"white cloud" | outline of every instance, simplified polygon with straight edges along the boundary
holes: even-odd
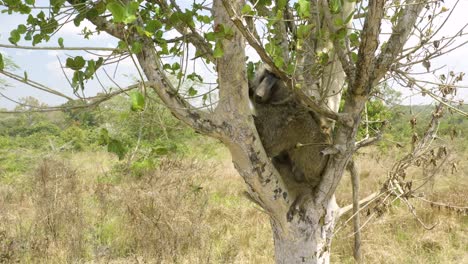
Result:
[[[46,68],[50,75],[49,74],[49,79],[60,78],[60,79],[64,78],[63,71],[68,75],[66,76],[72,76],[73,74],[73,70],[66,68],[62,69],[64,70],[62,71],[60,63],[57,59],[56,59],[46,63]]]
[[[55,50],[49,50],[48,52],[47,50],[47,55],[50,56],[55,57],[59,55],[60,54],[61,54],[59,51]]]
[[[70,22],[64,25],[59,31],[61,35],[76,35],[81,34],[82,31],[85,27],[89,29],[94,31],[96,27],[90,22],[86,20],[83,20],[77,28],[73,22],[73,21]]]

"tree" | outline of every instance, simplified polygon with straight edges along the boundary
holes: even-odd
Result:
[[[74,72],[70,83],[76,93],[83,89],[86,81],[93,78],[96,70],[116,58],[133,54],[134,62],[141,70],[139,83],[119,91],[81,100],[88,104],[95,104],[123,91],[138,88],[143,92],[147,89],[152,88],[175,116],[199,132],[221,140],[231,152],[234,165],[247,184],[250,197],[263,208],[270,217],[275,245],[276,263],[328,263],[334,226],[340,215],[340,210],[333,195],[348,164],[358,149],[376,142],[380,136],[368,137],[358,142],[356,138],[366,104],[375,94],[378,84],[392,78],[405,85],[424,92],[439,102],[438,114],[443,107],[453,108],[456,82],[440,77],[441,83],[436,91],[425,87],[428,81],[416,79],[411,73],[413,66],[421,64],[431,73],[430,60],[458,47],[456,38],[463,35],[460,31],[452,36],[442,37],[438,34],[445,22],[437,24],[435,19],[448,11],[441,1],[415,0],[400,1],[304,0],[293,1],[283,0],[236,1],[214,0],[212,6],[204,1],[188,2],[171,0],[135,1],[123,0],[91,1],[73,0],[51,2],[47,16],[44,11],[32,12],[35,1],[12,1],[1,1],[5,12],[29,14],[27,23],[12,31],[9,40],[16,48],[53,49],[34,46],[50,39],[55,32],[60,31],[62,21],[73,21],[77,27],[85,19],[96,26],[96,31],[84,29],[85,38],[104,31],[120,41],[107,57],[101,56],[95,60],[86,60],[80,56],[67,58],[65,66]],[[316,185],[302,183],[292,178],[294,162],[308,157],[294,157],[287,162],[286,170],[280,167],[263,147],[281,142],[284,138],[271,138],[259,135],[249,103],[248,76],[254,75],[255,67],[246,61],[246,43],[253,48],[270,74],[280,85],[285,87],[301,111],[305,109],[314,116],[314,127],[316,131],[300,131],[304,135],[318,133],[325,135],[319,154],[327,159]],[[216,70],[219,100],[205,108],[191,104],[187,98],[199,96],[195,87],[185,91],[178,89],[180,82],[187,80],[204,82],[200,72],[189,72],[188,67],[167,56],[184,61],[189,58],[202,61]],[[1,68],[2,73],[8,77],[48,90],[34,82]],[[110,49],[65,47],[63,38],[58,38],[59,49],[108,50]],[[301,142],[296,138],[288,143],[296,148],[306,147],[309,142]],[[32,42],[33,47],[17,46],[22,36]],[[174,74],[180,81],[171,82],[168,74]],[[273,111],[273,115],[284,115],[284,111]],[[293,120],[297,112],[286,112]],[[453,74],[460,82],[463,75]],[[65,94],[47,91],[66,98]],[[310,160],[310,164],[318,164],[319,160]],[[339,109],[344,90],[343,107]],[[384,28],[384,22],[390,24],[391,28]],[[3,43],[1,47],[13,47]]]

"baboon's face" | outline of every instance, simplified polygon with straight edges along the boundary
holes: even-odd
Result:
[[[272,97],[275,91],[278,80],[275,76],[267,72],[265,72],[265,74],[257,88],[253,86],[254,90],[253,98],[256,103],[268,103]]]

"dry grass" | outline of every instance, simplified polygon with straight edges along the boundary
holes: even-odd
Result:
[[[137,178],[112,169],[117,160],[106,153],[76,153],[41,160],[35,171],[24,175],[7,184],[0,183],[0,263],[273,263],[273,247],[268,218],[259,208],[242,196],[245,186],[228,160],[218,161],[198,161],[190,159],[164,159],[157,169]],[[363,229],[363,252],[365,263],[468,263],[468,217],[441,211],[435,211],[425,204],[416,202],[420,216],[427,223],[440,223],[431,231],[424,230],[407,210],[404,204],[397,204],[381,217],[372,220]],[[434,190],[430,190],[429,197],[458,205],[466,204],[468,181],[466,164],[461,164],[459,176],[444,173],[442,178],[436,179]],[[370,152],[359,157],[361,167],[363,197],[378,189],[396,153],[388,156],[376,157],[374,150],[366,150]],[[350,226],[346,226],[336,233],[333,248],[333,263],[352,263],[352,239]],[[345,176],[339,190],[338,200],[341,206],[350,202],[350,192],[349,177]]]
[[[420,264],[433,263],[468,263],[468,216],[437,208],[432,208],[429,204],[414,199],[410,200],[417,210],[418,216],[429,226],[437,224],[435,228],[427,231],[409,211],[405,203],[396,201],[383,216],[371,219],[362,229],[362,250],[364,263],[416,263]],[[428,184],[423,188],[424,193],[429,200],[442,202],[453,205],[466,206],[468,199],[468,163],[461,161],[468,153],[462,153],[459,158],[452,154],[451,160],[456,159],[461,160],[458,174],[451,174],[450,169],[445,168]],[[379,154],[377,150],[371,148],[363,150],[357,158],[361,168],[361,197],[364,197],[378,190],[395,160],[401,153],[395,149],[385,155]],[[337,232],[333,244],[333,260],[337,263],[355,263],[352,257],[353,239],[353,233],[351,223],[340,229],[344,221],[349,220],[350,214],[343,217],[338,225]],[[351,188],[349,175],[345,175],[337,192],[337,201],[342,205],[351,203]],[[413,169],[410,176],[414,179],[421,179],[421,169]],[[367,210],[363,210],[361,224],[368,219]]]

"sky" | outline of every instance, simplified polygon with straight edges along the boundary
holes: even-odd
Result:
[[[68,95],[73,95],[72,90],[60,68],[58,58],[64,63],[67,57],[81,55],[86,59],[97,58],[90,54],[82,52],[52,50],[54,51],[10,49],[0,47],[0,52],[14,61],[21,68],[15,72],[22,77],[26,71],[29,79],[42,83],[51,88],[55,89]],[[37,46],[58,46],[57,39],[63,37],[65,47],[105,47],[112,48],[116,46],[117,40],[105,33],[93,36],[88,40],[83,38],[81,31],[82,27],[95,28],[85,21],[78,29],[71,23],[66,25],[47,43],[42,43]],[[116,82],[121,88],[135,83],[138,74],[132,60],[126,59],[115,65],[106,68],[107,73],[111,75],[109,79],[102,71],[97,73],[105,89],[114,86]],[[0,75],[0,78],[7,80],[13,87],[0,91],[7,96],[16,99],[28,96],[32,96],[50,105],[56,105],[66,102],[63,98],[51,95],[37,90],[20,83],[10,80]],[[451,70],[458,72],[462,71],[468,73],[468,45],[432,61],[432,68],[444,67],[438,74],[445,73]],[[465,12],[468,8],[468,0],[461,0],[447,24],[446,28],[440,32],[440,36],[447,36],[468,22],[468,17]],[[2,13],[0,17],[0,44],[10,44],[8,40],[10,31],[18,25],[25,22],[26,17],[19,15],[9,15]],[[427,104],[433,101],[428,96],[412,95],[408,89],[396,86],[403,94],[401,98],[404,104]],[[195,66],[200,69],[205,81],[215,82],[213,71],[197,61]],[[95,79],[86,84],[85,95],[92,96],[103,89]],[[468,102],[468,88],[460,88],[457,98]],[[0,97],[0,108],[12,109],[16,105]],[[445,6],[451,7],[456,0],[445,0]],[[435,81],[434,76],[427,74],[423,77],[429,81]],[[251,48],[247,53],[250,57],[256,57]],[[30,46],[30,42],[21,41],[19,45]],[[468,87],[468,77],[460,84]],[[416,71],[424,72],[423,67],[415,67]],[[383,26],[382,32],[390,28],[389,24]],[[36,1],[37,4],[46,4],[50,1]],[[72,74],[71,70],[65,70],[70,79]]]

